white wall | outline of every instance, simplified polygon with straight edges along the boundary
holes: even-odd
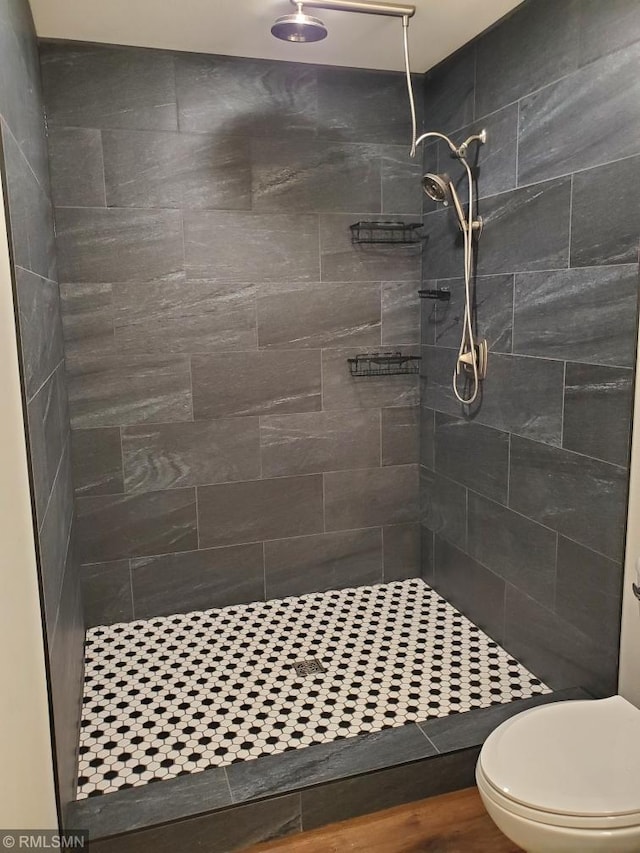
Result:
[[[18,361],[18,355],[2,190],[0,183],[0,387],[2,391],[2,406],[0,410],[0,587],[0,828],[31,829],[57,828],[57,822],[42,629],[30,497]]]

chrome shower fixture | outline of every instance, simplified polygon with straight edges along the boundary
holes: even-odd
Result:
[[[309,43],[322,40],[328,35],[327,29],[320,19],[305,14],[304,6],[331,10],[402,18],[405,68],[412,126],[410,157],[415,157],[417,129],[415,102],[410,64],[408,34],[409,20],[416,12],[416,6],[365,0],[291,0],[292,4],[297,7],[297,13],[279,17],[271,28],[271,32],[276,38],[294,43]]]

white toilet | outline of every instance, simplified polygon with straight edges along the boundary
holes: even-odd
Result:
[[[477,785],[487,811],[500,830],[527,853],[637,853],[640,849],[640,711],[619,695],[604,700],[560,702],[542,706],[520,713],[499,726],[487,739],[481,751],[476,768]]]

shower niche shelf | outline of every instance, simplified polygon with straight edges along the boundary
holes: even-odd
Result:
[[[350,226],[352,244],[382,244],[413,245],[421,243],[423,237],[420,231],[423,223],[409,223],[402,221],[359,221]]]
[[[422,299],[429,299],[439,301],[450,301],[451,295],[450,291],[446,290],[422,289],[418,291],[418,296]]]
[[[418,374],[421,358],[417,356],[404,354],[400,351],[388,352],[374,352],[359,354],[354,357],[347,359],[351,376],[356,377],[374,377],[395,375]]]

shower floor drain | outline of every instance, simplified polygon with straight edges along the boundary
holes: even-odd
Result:
[[[326,672],[325,668],[317,658],[311,658],[306,660],[294,662],[293,667],[297,675],[301,677],[305,677],[314,674],[322,673]]]

